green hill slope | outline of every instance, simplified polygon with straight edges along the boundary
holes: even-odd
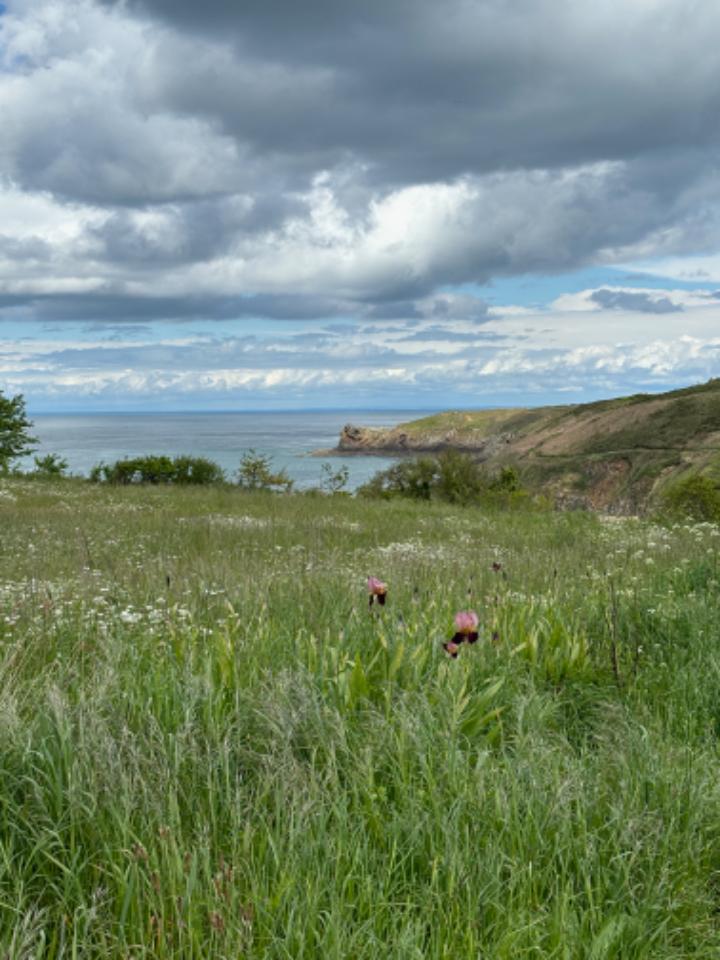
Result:
[[[695,470],[720,480],[720,378],[705,384],[655,395],[643,394],[586,404],[473,411],[452,411],[406,423],[390,430],[374,430],[348,425],[343,430],[338,447],[341,452],[424,453],[451,448],[465,450],[491,464],[515,464],[530,485],[553,496],[560,504],[627,513],[643,512],[669,483]]]

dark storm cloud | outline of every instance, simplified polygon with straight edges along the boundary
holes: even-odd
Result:
[[[222,254],[235,239],[280,227],[289,216],[298,216],[307,212],[306,205],[291,197],[279,196],[261,196],[254,200],[242,197],[226,197],[221,200],[202,198],[193,203],[183,202],[156,208],[157,216],[155,224],[144,225],[134,212],[126,209],[114,210],[103,223],[88,229],[88,238],[100,244],[97,255],[110,261],[153,270],[160,266],[200,261]]]
[[[682,305],[675,303],[667,297],[652,296],[644,292],[633,292],[625,290],[615,290],[604,288],[592,292],[589,299],[605,309],[620,310],[630,310],[644,313],[663,314],[683,311]]]
[[[494,276],[564,270],[594,262],[615,263],[636,247],[646,256],[713,250],[720,241],[720,182],[716,168],[720,108],[719,7],[711,0],[644,0],[640,3],[563,0],[272,0],[124,0],[10,0],[0,50],[0,189],[34,191],[80,225],[75,231],[54,221],[36,236],[11,235],[0,222],[0,290],[37,290],[7,303],[42,319],[108,320],[273,318],[284,319],[351,318],[485,322],[487,306],[436,294],[454,285],[486,282]],[[636,301],[632,309],[667,310],[658,299]],[[29,272],[18,279],[15,260]],[[49,263],[42,276],[34,261]]]
[[[365,314],[366,319],[375,319],[386,320],[399,319],[406,320],[421,319],[422,315],[419,311],[416,302],[412,300],[398,300],[389,302],[382,302],[368,308]]]
[[[708,25],[719,22],[717,7],[708,0],[697,2],[691,12],[681,3],[591,5],[569,0],[447,0],[406,0],[334,2],[330,0],[248,2],[176,3],[172,0],[144,0],[130,6],[196,36],[234,46],[229,75],[202,58],[188,64],[165,60],[157,75],[164,96],[177,108],[216,117],[225,130],[271,155],[284,154],[297,165],[302,157],[309,169],[335,165],[345,151],[373,166],[375,181],[385,186],[503,169],[576,165],[600,159],[625,159],[652,150],[716,141],[720,67],[714,53],[714,34]],[[694,70],[677,71],[677,62],[693,62]],[[233,67],[242,91],[233,83]]]
[[[103,322],[150,320],[229,320],[241,318],[260,318],[280,320],[303,320],[337,316],[337,308],[332,302],[318,298],[283,295],[255,295],[244,297],[143,297],[113,293],[103,294],[89,293],[85,294],[38,296],[34,295],[0,294],[0,321],[4,312],[22,309],[39,321],[89,321],[102,326]]]
[[[236,316],[235,301],[219,298],[202,300],[184,297],[135,297],[118,294],[88,294],[38,296],[26,295],[0,295],[0,314],[9,309],[23,308],[32,314],[35,319],[48,322],[65,320],[101,322],[105,320],[111,322],[162,319],[188,320],[193,319],[225,319]]]
[[[54,183],[56,189],[124,201],[196,189],[199,193],[247,188],[260,193],[264,177],[287,189],[304,184],[317,169],[332,168],[352,158],[369,166],[374,188],[499,170],[576,165],[601,159],[629,159],[654,150],[707,144],[717,137],[716,115],[720,101],[720,66],[713,50],[718,10],[709,0],[699,0],[691,17],[683,3],[607,5],[603,9],[566,0],[487,0],[483,2],[415,0],[333,2],[326,0],[194,4],[149,0],[121,8],[156,17],[186,37],[162,36],[136,76],[131,96],[98,114],[91,90],[76,90],[74,138],[61,137],[58,125],[68,120],[48,111],[26,144],[20,168],[30,182]],[[231,138],[217,154],[210,148],[203,163],[192,142],[183,153],[193,177],[168,176],[168,136],[182,134],[179,150],[190,131],[166,126],[173,119],[204,118]],[[678,72],[675,63],[692,60],[696,69]],[[101,156],[105,162],[92,167],[92,158]]]

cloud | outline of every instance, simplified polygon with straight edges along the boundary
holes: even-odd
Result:
[[[0,354],[0,368],[11,389],[31,386],[35,399],[53,398],[60,403],[81,397],[102,401],[122,393],[130,404],[150,399],[162,402],[193,398],[217,404],[248,402],[261,406],[275,402],[320,401],[329,391],[340,391],[356,400],[371,396],[396,396],[403,400],[443,395],[447,403],[470,405],[501,402],[503,398],[527,403],[534,396],[558,401],[566,392],[576,393],[578,399],[612,393],[667,389],[680,383],[705,381],[709,369],[720,361],[720,339],[684,338],[620,347],[601,345],[571,350],[513,348],[497,350],[491,358],[474,356],[420,357],[408,362],[388,354],[372,365],[347,364],[336,368],[316,356],[315,361],[294,365],[282,361],[274,366],[240,365],[172,368],[163,363],[166,354],[147,353],[144,367],[109,365],[90,355],[86,366],[55,368],[55,358],[25,357],[15,361]]]
[[[491,315],[480,325],[471,317],[438,325],[431,317],[408,321],[367,320],[363,325],[333,324],[312,330],[287,325],[284,332],[220,336],[189,327],[185,336],[158,336],[158,329],[117,325],[63,336],[60,328],[33,337],[0,339],[0,376],[7,389],[65,402],[83,396],[99,403],[121,391],[129,403],[155,399],[158,403],[187,405],[192,397],[203,403],[232,407],[243,397],[254,406],[276,403],[320,403],[337,389],[357,404],[374,393],[408,405],[434,396],[446,405],[560,400],[567,391],[587,399],[608,394],[667,389],[686,383],[703,381],[716,373],[720,358],[717,303],[705,300],[704,305],[687,309],[683,315],[687,333],[677,336],[675,313],[655,314],[649,326],[647,313],[619,309],[605,310],[601,326],[586,310],[587,323],[578,323],[578,311]]]
[[[629,8],[619,0],[593,6],[565,0],[518,0],[503,2],[450,0],[440,5],[430,0],[354,0],[341,4],[320,0],[303,3],[218,0],[201,5],[170,0],[138,0],[129,9],[154,17],[182,35],[225,46],[223,65],[253,63],[258,80],[245,79],[242,98],[229,98],[220,72],[209,70],[201,54],[181,69],[163,71],[164,91],[177,105],[221,117],[224,126],[262,148],[333,158],[346,151],[366,159],[385,183],[452,179],[470,172],[488,172],[499,168],[554,167],[635,156],[647,151],[706,141],[714,136],[712,124],[700,125],[716,108],[718,69],[710,26],[719,16],[712,0],[698,0],[691,17],[679,0],[645,0]],[[672,65],[680,59],[695,66],[678,77]],[[268,107],[280,110],[275,123]]]
[[[224,313],[212,299],[294,297],[338,302],[346,314],[413,315],[415,302],[449,286],[531,271],[565,270],[583,264],[708,248],[720,238],[720,185],[713,162],[720,73],[710,26],[720,15],[710,0],[700,0],[692,18],[678,0],[644,0],[629,10],[617,0],[598,6],[523,0],[511,3],[414,0],[292,3],[174,2],[101,3],[90,0],[11,0],[0,24],[0,112],[3,118],[0,176],[18,205],[47,207],[48,220],[26,244],[6,227],[0,250],[0,289],[7,293],[98,293],[132,298],[206,298],[208,317]],[[76,237],[47,236],[58,217],[71,224]],[[672,65],[681,59],[694,65],[679,77]]]
[[[445,327],[437,326],[427,326],[415,332],[406,334],[395,342],[405,343],[409,341],[449,343],[472,343],[502,341],[506,339],[503,335],[495,332],[481,331],[470,332],[449,330]]]
[[[226,298],[243,296],[316,298],[343,302],[360,313],[365,305],[427,298],[443,284],[487,281],[493,275],[564,269],[631,241],[641,224],[654,229],[665,215],[648,204],[645,192],[633,189],[618,165],[601,164],[563,173],[530,171],[464,178],[454,183],[409,186],[370,202],[364,217],[356,221],[341,201],[342,188],[328,175],[318,176],[308,191],[295,197],[303,213],[287,217],[275,228],[247,231],[232,222],[242,218],[241,207],[214,220],[205,205],[199,218],[206,228],[195,230],[178,226],[178,212],[166,209],[104,215],[90,206],[76,220],[76,245],[58,241],[53,273],[29,270],[19,274],[15,263],[0,269],[0,292],[48,294],[54,282],[61,292],[75,291],[88,295],[111,290],[117,296]],[[454,309],[467,309],[467,302],[436,294],[435,310],[450,315]],[[72,254],[84,253],[81,263]]]
[[[595,384],[700,376],[703,348],[710,364],[717,357],[709,329],[720,265],[720,178],[717,167],[720,62],[714,49],[720,11],[711,0],[696,0],[691,16],[682,0],[586,3],[563,0],[306,0],[206,0],[8,0],[0,22],[0,318],[7,329],[64,324],[96,346],[7,349],[3,363],[34,390],[137,390],[222,392],[240,389],[311,391],[337,382],[346,390],[446,393],[442,378],[462,397],[477,391],[568,388],[588,377]],[[472,291],[496,278],[551,274],[616,264],[703,290],[641,288],[593,279],[587,289],[559,298],[544,310],[490,306]],[[656,343],[669,344],[682,332],[702,346],[648,350],[649,323]]]
[[[627,310],[634,310],[644,313],[669,313],[682,311],[682,305],[672,301],[669,297],[657,294],[653,295],[642,291],[616,290],[603,288],[590,293],[590,299],[604,309]]]
[[[258,318],[285,320],[303,320],[336,317],[344,305],[319,297],[306,296],[270,295],[229,296],[207,294],[199,295],[190,292],[171,295],[137,293],[120,287],[114,291],[111,284],[97,288],[63,293],[36,294],[32,291],[0,293],[0,320],[12,317],[25,316],[45,322],[62,321],[90,321],[98,324],[122,321],[155,320],[185,322],[191,320],[207,321]]]

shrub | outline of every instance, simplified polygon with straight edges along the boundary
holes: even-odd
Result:
[[[421,457],[410,460],[403,460],[386,469],[377,473],[368,481],[357,489],[358,495],[372,498],[389,499],[398,496],[421,500],[430,500],[437,482],[438,468],[435,459],[430,457]]]
[[[437,480],[435,486],[435,491],[439,499],[452,503],[466,504],[479,501],[490,485],[487,475],[481,466],[470,455],[453,450],[448,450],[440,454],[437,458]]]
[[[57,454],[51,453],[42,457],[34,456],[35,469],[33,472],[35,476],[43,478],[50,478],[61,477],[67,472],[68,466],[68,461]]]
[[[497,476],[492,479],[489,486],[491,490],[501,493],[513,493],[521,491],[521,485],[519,475],[517,469],[511,466],[507,466],[502,468]]]
[[[121,459],[110,465],[101,463],[93,467],[89,477],[91,481],[125,485],[132,484],[159,484],[204,485],[223,482],[225,472],[214,462],[202,457],[180,456],[173,458],[163,455],[149,455],[138,457]]]
[[[328,461],[321,464],[322,476],[321,489],[329,494],[335,494],[343,492],[349,480],[349,471],[347,466],[343,465],[336,471]]]
[[[517,501],[527,503],[529,498],[521,488],[518,474],[514,467],[503,467],[498,474],[491,474],[469,454],[454,450],[447,450],[436,456],[426,456],[400,461],[389,468],[379,472],[357,491],[361,496],[388,499],[399,496],[420,500],[436,499],[451,503],[463,504],[480,503],[506,506]]]
[[[285,470],[274,471],[272,465],[272,459],[269,455],[257,453],[254,449],[249,449],[242,457],[237,474],[239,487],[249,490],[264,490],[268,491],[279,490],[289,493],[294,483]]]
[[[221,483],[225,480],[224,472],[215,462],[203,457],[179,456],[174,459],[175,474],[174,482],[181,484],[188,484],[201,485]]]
[[[708,477],[698,474],[693,474],[670,487],[663,497],[663,504],[664,511],[671,516],[688,518],[699,521],[720,522],[720,491],[715,483]]]

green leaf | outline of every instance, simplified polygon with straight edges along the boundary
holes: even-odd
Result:
[[[361,699],[369,697],[371,688],[359,657],[357,657],[349,677],[348,684],[348,701],[350,706],[354,706]]]

